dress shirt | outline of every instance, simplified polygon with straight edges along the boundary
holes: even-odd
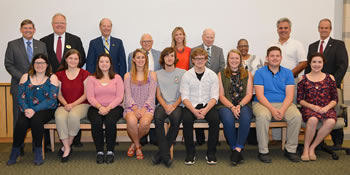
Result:
[[[65,45],[65,33],[61,34],[63,35],[57,35],[59,34],[54,33],[54,48],[53,48],[55,52],[56,53],[58,38],[60,36],[61,36],[62,49],[62,53],[61,54],[63,58],[64,56],[64,51],[66,46]]]
[[[201,80],[198,79],[193,67],[188,71],[184,74],[181,81],[180,90],[182,101],[186,99],[188,99],[194,107],[198,105],[199,104],[203,104],[203,105],[207,104],[213,97],[216,101],[218,101],[219,95],[219,87],[218,83],[219,83],[217,75],[213,71],[206,67],[204,73],[204,74],[201,79]]]
[[[327,45],[330,38],[330,36],[328,37],[324,40],[323,41],[324,41],[323,46],[323,53],[325,50]],[[318,52],[320,52],[320,46],[322,41],[320,38],[320,41],[318,47]]]

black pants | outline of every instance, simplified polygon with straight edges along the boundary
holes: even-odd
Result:
[[[209,129],[208,140],[207,147],[208,145],[207,151],[207,155],[216,153],[216,145],[218,140],[219,132],[219,125],[220,121],[219,119],[219,115],[215,107],[211,108],[205,117],[209,124]],[[184,136],[187,155],[194,155],[195,153],[195,146],[193,140],[193,128],[194,120],[196,120],[197,119],[191,111],[185,107],[183,110],[183,132]]]
[[[98,109],[92,106],[91,106],[88,111],[88,119],[90,120],[92,129],[92,135],[97,152],[103,152],[104,150],[104,139],[106,136],[107,151],[114,151],[115,144],[116,138],[116,124],[119,119],[122,118],[123,114],[123,108],[119,106],[116,107],[110,110],[110,111],[107,115],[103,116],[98,113]],[[105,126],[105,135],[104,137],[103,127],[103,123]]]
[[[42,146],[42,142],[44,130],[44,124],[51,120],[53,118],[55,110],[51,109],[46,110],[36,111],[32,118],[30,118],[30,119],[25,116],[23,112],[20,113],[17,120],[16,125],[14,132],[13,139],[13,147],[18,147],[22,146],[25,137],[28,129],[31,128],[32,136],[35,148],[36,147],[40,147]]]
[[[177,136],[181,119],[182,110],[183,108],[179,106],[176,108],[174,110],[170,115],[167,115],[164,109],[161,105],[160,105],[156,107],[154,114],[154,118],[156,135],[157,138],[159,151],[162,159],[165,160],[170,159],[170,148]],[[165,137],[164,122],[167,117],[169,118],[170,122],[170,127],[166,136]]]

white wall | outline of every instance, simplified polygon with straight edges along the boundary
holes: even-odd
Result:
[[[292,37],[302,42],[307,50],[308,45],[319,38],[317,27],[319,20],[326,17],[332,20],[340,21],[335,13],[343,5],[329,0],[255,0],[240,1],[234,0],[203,0],[199,1],[183,0],[152,0],[142,1],[132,0],[124,1],[102,0],[97,1],[85,0],[63,0],[59,1],[41,0],[22,1],[18,0],[1,0],[0,5],[1,26],[0,39],[0,82],[10,82],[10,77],[3,65],[7,42],[22,36],[19,30],[21,20],[28,18],[34,22],[37,30],[34,38],[38,39],[52,33],[51,20],[54,13],[61,12],[67,16],[67,31],[81,37],[86,53],[90,40],[100,35],[98,24],[101,18],[108,17],[113,21],[113,30],[112,35],[122,39],[127,54],[139,46],[140,37],[144,32],[153,35],[155,49],[161,50],[170,45],[173,27],[182,26],[185,30],[189,47],[200,45],[203,28],[212,27],[216,32],[215,44],[223,48],[225,56],[229,49],[236,47],[237,40],[241,38],[247,38],[250,44],[250,52],[264,58],[268,44],[277,40],[278,36],[276,32],[276,21],[282,17],[289,17],[292,22]],[[334,29],[337,33],[331,36],[341,37],[341,30],[337,24]]]

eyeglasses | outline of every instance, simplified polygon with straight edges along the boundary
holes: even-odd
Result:
[[[200,58],[193,58],[193,60],[202,61],[207,59],[203,57],[198,57]]]
[[[46,62],[34,62],[35,65],[46,65]]]
[[[150,43],[154,41],[152,40],[144,40],[140,42],[144,43]]]
[[[248,48],[250,46],[248,45],[239,45],[238,48]]]

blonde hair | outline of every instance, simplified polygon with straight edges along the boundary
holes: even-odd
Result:
[[[148,62],[148,57],[145,51],[146,50],[140,49],[136,49],[133,53],[132,59],[134,59],[135,58],[137,53],[140,53],[144,55],[146,60],[143,71],[144,76],[143,83],[144,84],[148,83],[147,82],[149,69],[148,64],[149,60]],[[132,65],[130,73],[131,73],[131,82],[135,84],[137,84],[138,80],[137,82],[137,76],[136,63],[133,61],[132,60]]]
[[[172,40],[171,47],[175,48],[176,44],[175,38],[175,34],[177,31],[181,31],[183,33],[184,37],[183,44],[185,48],[186,46],[186,35],[184,29],[181,27],[175,27],[173,31],[172,32]]]
[[[231,53],[235,53],[239,55],[240,59],[240,64],[238,68],[240,72],[240,78],[241,80],[245,79],[248,75],[248,71],[243,67],[242,59],[242,55],[240,51],[236,49],[232,49],[228,52],[226,62],[226,67],[224,71],[224,75],[229,78],[230,78],[233,72],[230,67],[229,64],[229,57]]]

